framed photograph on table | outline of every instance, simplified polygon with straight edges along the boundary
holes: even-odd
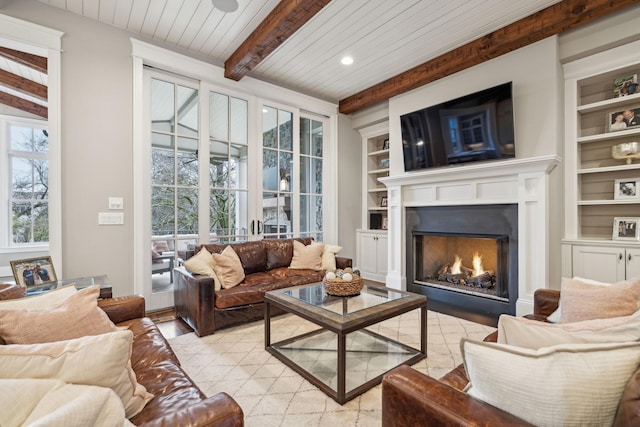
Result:
[[[27,288],[57,281],[57,278],[53,264],[50,256],[45,256],[33,258],[10,261],[13,273],[16,283],[22,287]]]
[[[614,200],[631,199],[640,199],[640,190],[638,186],[640,185],[640,178],[634,178],[630,179],[616,179],[614,186]]]
[[[609,132],[613,132],[640,127],[640,107],[633,107],[635,108],[630,108],[607,113],[606,120],[607,120],[606,129]]]
[[[640,229],[638,226],[639,221],[640,223],[640,218],[636,217],[614,217],[613,232],[613,240],[640,240]]]

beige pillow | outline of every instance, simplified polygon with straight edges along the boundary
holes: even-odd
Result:
[[[243,267],[239,257],[231,246],[227,246],[220,254],[212,254],[213,260],[213,270],[220,283],[221,288],[227,289],[236,286],[244,280],[245,276]]]
[[[552,324],[508,315],[501,315],[498,324],[498,343],[507,344],[525,348],[536,349],[555,345],[573,343],[591,343],[628,342],[640,340],[640,310],[630,316],[602,319],[595,319],[571,323]]]
[[[77,291],[73,283],[69,285],[37,295],[14,299],[4,300],[0,301],[0,310],[29,309],[37,309],[50,307],[59,304],[77,292]]]
[[[293,257],[291,262],[289,268],[294,269],[309,269],[318,271],[322,270],[322,256],[325,244],[315,242],[306,246],[301,242],[294,240],[293,245]]]
[[[557,309],[553,313],[547,317],[547,321],[553,323],[559,323],[561,320],[561,308],[559,304]],[[589,284],[604,286],[611,286],[611,284],[609,283],[602,282],[575,276],[571,280],[577,280]]]
[[[336,255],[343,249],[342,247],[328,244],[325,244],[322,254],[321,266],[323,270],[335,272],[337,267],[336,266]]]
[[[600,318],[607,318],[631,315],[638,310],[638,301],[640,297],[640,279],[615,283],[610,286],[593,285],[580,280],[564,278],[562,279],[560,304],[561,312],[560,323],[567,323]]]
[[[206,276],[214,279],[215,289],[219,290],[221,287],[219,280],[216,275],[213,266],[213,256],[206,248],[202,248],[199,252],[185,261],[184,264],[185,268],[192,273]]]
[[[76,292],[60,303],[47,308],[0,310],[0,336],[8,344],[28,344],[50,342],[76,338],[88,335],[96,335],[117,330],[104,311],[97,307],[97,301],[100,291],[100,287],[95,285]]]
[[[62,341],[38,344],[0,346],[0,378],[11,379],[33,378],[48,379],[58,379],[69,383],[91,385],[111,388],[120,398],[125,408],[127,418],[131,418],[142,410],[146,404],[153,396],[142,385],[138,384],[130,362],[132,348],[133,332],[126,330]]]
[[[465,367],[470,383],[467,389],[468,394],[538,426],[587,425],[600,426],[611,425],[619,402],[628,380],[640,364],[640,343],[568,344],[532,350],[495,343],[477,342],[462,338],[461,349]]]

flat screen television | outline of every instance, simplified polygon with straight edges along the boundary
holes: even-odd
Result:
[[[472,162],[496,160],[515,157],[514,121],[512,95],[512,83],[510,82],[400,116],[404,161],[404,167],[406,172],[438,167],[463,164]]]

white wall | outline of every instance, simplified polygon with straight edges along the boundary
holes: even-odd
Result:
[[[352,128],[352,122],[350,117],[343,115],[338,115],[338,151],[339,165],[337,181],[338,185],[338,204],[340,208],[338,215],[338,229],[339,245],[344,248],[338,256],[351,257],[356,263],[356,235],[355,230],[361,227],[360,221],[362,208],[361,184],[362,180],[362,146],[360,134]]]

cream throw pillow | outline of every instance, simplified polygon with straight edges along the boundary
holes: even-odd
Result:
[[[640,343],[570,344],[549,347],[533,350],[493,343],[477,342],[462,338],[461,349],[465,367],[470,383],[467,389],[468,394],[538,426],[560,426],[564,425],[587,426],[600,426],[611,425],[626,384],[640,363]]]
[[[221,288],[227,289],[236,286],[244,280],[245,276],[243,267],[240,258],[231,246],[227,246],[220,254],[212,254],[213,260],[213,270],[220,283]]]
[[[38,295],[0,301],[0,310],[29,309],[37,309],[50,307],[61,303],[69,297],[77,292],[75,285],[72,284],[47,292]]]
[[[0,310],[0,336],[8,344],[26,344],[50,342],[76,338],[88,335],[96,335],[117,330],[104,311],[97,307],[97,300],[100,290],[99,286],[95,285],[76,292],[60,303],[47,308]]]
[[[616,317],[630,315],[638,310],[638,301],[640,297],[640,278],[635,280],[618,282],[608,286],[595,285],[579,280],[562,278],[560,306],[561,310],[561,323],[567,323],[593,319]]]
[[[204,275],[213,279],[214,279],[215,289],[218,290],[222,287],[217,277],[213,267],[213,256],[204,246],[199,252],[185,261],[184,264],[185,268],[192,273],[197,274]]]
[[[322,253],[321,268],[326,271],[330,271],[335,272],[337,268],[336,265],[336,255],[343,249],[342,247],[328,244],[324,244],[324,249]]]
[[[588,320],[580,322],[553,324],[507,315],[501,315],[498,324],[498,343],[507,344],[525,348],[534,349],[562,344],[575,343],[593,343],[628,342],[640,340],[640,310],[632,315],[613,318]]]
[[[306,246],[302,243],[294,239],[293,244],[293,257],[291,262],[289,268],[294,269],[309,269],[318,271],[322,270],[322,256],[325,244],[314,242]]]
[[[577,280],[588,284],[604,286],[611,286],[611,284],[609,283],[602,282],[589,279],[583,278],[577,276],[573,276],[572,280]],[[561,308],[559,303],[558,308],[550,315],[547,317],[547,321],[553,323],[559,323],[561,320]]]
[[[36,378],[43,379],[58,379],[69,383],[91,385],[111,388],[120,398],[125,408],[127,418],[131,418],[141,411],[152,397],[142,385],[138,384],[130,363],[133,335],[132,331],[126,330],[68,340],[38,344],[0,346],[0,378],[11,379]]]

